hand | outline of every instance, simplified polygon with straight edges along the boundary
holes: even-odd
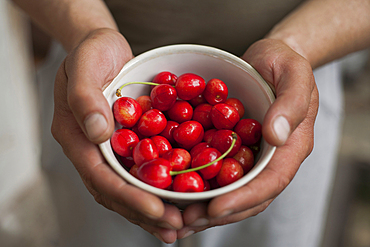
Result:
[[[165,242],[170,243],[176,241],[176,229],[181,229],[183,225],[180,211],[176,207],[162,203],[160,198],[131,185],[126,182],[109,167],[96,144],[106,141],[114,131],[114,121],[111,109],[102,93],[102,89],[108,85],[119,72],[125,63],[132,58],[132,53],[128,44],[121,34],[109,29],[100,29],[92,33],[66,57],[58,71],[55,83],[55,105],[52,129],[53,135],[63,148],[64,152],[72,162],[79,173],[85,185],[96,201],[109,209],[118,213],[133,223],[138,225]]]
[[[213,199],[208,203],[189,205],[183,213],[184,228],[178,231],[178,238],[183,238],[194,232],[198,232],[214,226],[234,223],[255,215],[265,210],[272,201],[283,191],[293,178],[301,164],[313,149],[313,138],[314,124],[318,109],[318,93],[315,83],[312,69],[308,61],[282,42],[277,40],[266,39],[257,42],[248,49],[242,58],[248,62],[261,74],[264,79],[276,88],[276,100],[266,114],[263,124],[263,135],[266,141],[277,146],[276,152],[267,166],[255,179],[239,189]]]

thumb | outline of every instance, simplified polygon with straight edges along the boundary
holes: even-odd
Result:
[[[128,44],[120,34],[109,32],[99,32],[94,34],[83,42],[66,58],[65,67],[65,72],[68,79],[67,94],[67,98],[68,104],[76,120],[88,139],[96,144],[106,141],[112,135],[114,128],[114,118],[110,107],[102,92],[104,87],[111,82],[128,60],[132,58],[132,54]]]

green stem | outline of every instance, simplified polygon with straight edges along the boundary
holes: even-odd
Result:
[[[202,166],[197,167],[185,170],[179,171],[170,171],[170,174],[171,176],[185,173],[193,171],[197,171],[201,169],[203,169],[209,166],[210,166],[215,163],[222,159],[231,151],[235,144],[237,139],[237,135],[234,131],[232,134],[232,137],[233,139],[231,145],[227,151],[219,157],[213,161]]]
[[[161,84],[150,82],[130,82],[123,84],[121,87],[116,90],[116,95],[117,97],[121,97],[122,96],[121,91],[123,88],[123,87],[133,84],[140,84],[151,85],[156,86]]]

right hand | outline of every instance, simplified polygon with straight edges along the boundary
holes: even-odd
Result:
[[[54,92],[54,115],[52,127],[52,134],[62,147],[64,152],[74,165],[88,190],[94,197],[96,201],[105,207],[118,213],[133,223],[138,225],[164,242],[171,243],[175,241],[177,236],[176,230],[182,228],[183,224],[180,210],[174,206],[163,203],[161,199],[156,196],[129,184],[113,171],[106,162],[97,144],[101,143],[109,139],[114,130],[114,119],[111,109],[102,93],[103,89],[108,85],[119,72],[125,63],[133,57],[130,47],[124,38],[119,32],[109,29],[99,29],[87,36],[65,59],[59,69],[56,78]]]

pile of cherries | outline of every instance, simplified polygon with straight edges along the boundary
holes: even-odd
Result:
[[[124,167],[134,176],[144,182],[158,188],[179,192],[200,192],[228,185],[239,179],[253,167],[255,156],[258,152],[261,138],[261,124],[256,120],[249,118],[243,118],[245,109],[241,101],[235,98],[228,98],[228,89],[225,83],[218,79],[212,79],[207,82],[200,76],[192,73],[185,73],[178,77],[171,72],[165,71],[156,75],[151,82],[131,82],[125,84],[115,92],[119,98],[113,103],[113,112],[115,119],[121,127],[114,132],[111,138],[111,146]],[[143,95],[135,99],[121,95],[121,89],[131,84],[146,84],[151,85],[150,95]]]

